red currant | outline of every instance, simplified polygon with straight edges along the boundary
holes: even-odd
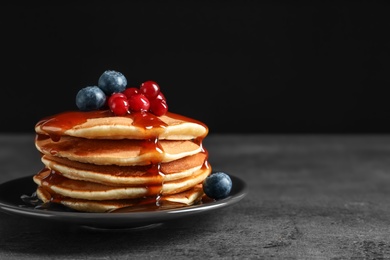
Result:
[[[122,93],[128,98],[134,94],[138,94],[139,93],[139,89],[134,87],[128,87],[130,88],[126,88]]]
[[[119,97],[113,99],[110,106],[109,105],[110,109],[115,115],[122,116],[128,113],[129,109],[129,103],[127,99]]]
[[[144,94],[149,100],[156,98],[157,96],[160,92],[160,88],[158,84],[156,82],[152,81],[146,81],[142,83],[140,87],[140,93]]]
[[[167,110],[168,112],[168,107],[166,101],[161,99],[154,99],[150,104],[150,111],[157,116],[161,116],[165,114],[166,114]]]
[[[122,93],[113,93],[108,99],[107,103],[110,108],[114,99],[119,98],[126,99],[127,101],[127,97]]]
[[[138,112],[141,111],[148,111],[150,107],[150,103],[148,98],[143,94],[138,93],[131,96],[130,97],[128,100],[129,104],[129,109],[132,111]]]
[[[156,97],[155,99],[158,99],[166,101],[166,99],[162,92],[160,92]]]

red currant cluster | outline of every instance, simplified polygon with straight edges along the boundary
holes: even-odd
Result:
[[[135,112],[148,111],[152,113],[157,116],[161,116],[165,114],[168,110],[168,108],[166,100],[160,89],[159,85],[153,81],[146,81],[141,84],[140,88],[132,87],[127,88],[122,92],[113,93],[108,99],[107,103],[110,110],[116,115],[121,116],[126,114],[130,112]]]

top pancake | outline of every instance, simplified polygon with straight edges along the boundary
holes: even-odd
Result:
[[[208,133],[208,129],[206,125],[196,120],[169,112],[162,116],[156,116],[150,113],[144,113],[138,112],[129,114],[125,116],[117,116],[108,110],[98,110],[94,111],[74,111],[66,112],[47,117],[38,122],[35,127],[36,133],[54,136],[61,136],[65,135],[90,139],[144,139],[155,138],[171,140],[188,140],[205,137]]]

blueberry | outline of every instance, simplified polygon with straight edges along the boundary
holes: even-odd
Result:
[[[207,196],[213,199],[222,199],[227,197],[230,193],[232,186],[232,181],[229,175],[223,172],[212,172],[203,182],[203,190]]]
[[[123,92],[126,88],[127,84],[127,80],[123,74],[119,72],[112,70],[106,70],[100,77],[98,81],[98,87],[102,89],[104,93],[108,96],[115,92]]]
[[[97,86],[88,86],[79,90],[76,96],[76,104],[79,109],[85,111],[96,110],[100,108],[105,104],[106,100],[106,96],[104,92]]]

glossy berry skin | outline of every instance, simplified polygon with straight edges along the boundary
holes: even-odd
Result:
[[[156,97],[155,99],[160,99],[166,101],[166,99],[162,92],[160,92]]]
[[[144,111],[148,111],[150,107],[150,103],[148,99],[142,94],[138,93],[133,95],[128,98],[129,105],[129,109],[132,111],[137,112]]]
[[[228,197],[232,188],[232,181],[229,175],[223,172],[212,172],[203,182],[203,190],[206,195],[211,198],[216,200],[221,199]]]
[[[128,100],[119,96],[119,97],[114,98],[110,103],[109,107],[112,112],[116,115],[118,116],[122,116],[127,114],[129,110],[129,104]]]
[[[121,98],[127,100],[126,94],[125,96],[123,93],[113,93],[112,95],[108,97],[108,101],[107,103],[110,108],[112,104],[114,99],[119,98]]]
[[[168,112],[168,107],[166,101],[162,99],[158,99],[156,98],[150,102],[150,110],[153,114],[157,116],[161,116],[165,114],[166,114],[167,110]]]
[[[123,93],[127,98],[131,98],[129,97],[135,94],[138,94],[139,93],[139,89],[134,87],[129,87],[131,88],[126,88],[123,92]]]
[[[106,96],[104,92],[97,86],[88,86],[79,90],[76,96],[76,104],[79,109],[83,111],[88,111],[95,110],[99,109],[105,105],[106,100]]]
[[[140,93],[144,94],[148,99],[155,99],[160,92],[160,88],[158,84],[156,82],[152,81],[146,81],[142,83],[140,87]]]
[[[103,91],[107,96],[112,94],[116,92],[123,92],[125,89],[127,85],[127,80],[123,74],[119,72],[112,70],[106,70],[100,77],[98,81],[98,87],[102,89]]]

